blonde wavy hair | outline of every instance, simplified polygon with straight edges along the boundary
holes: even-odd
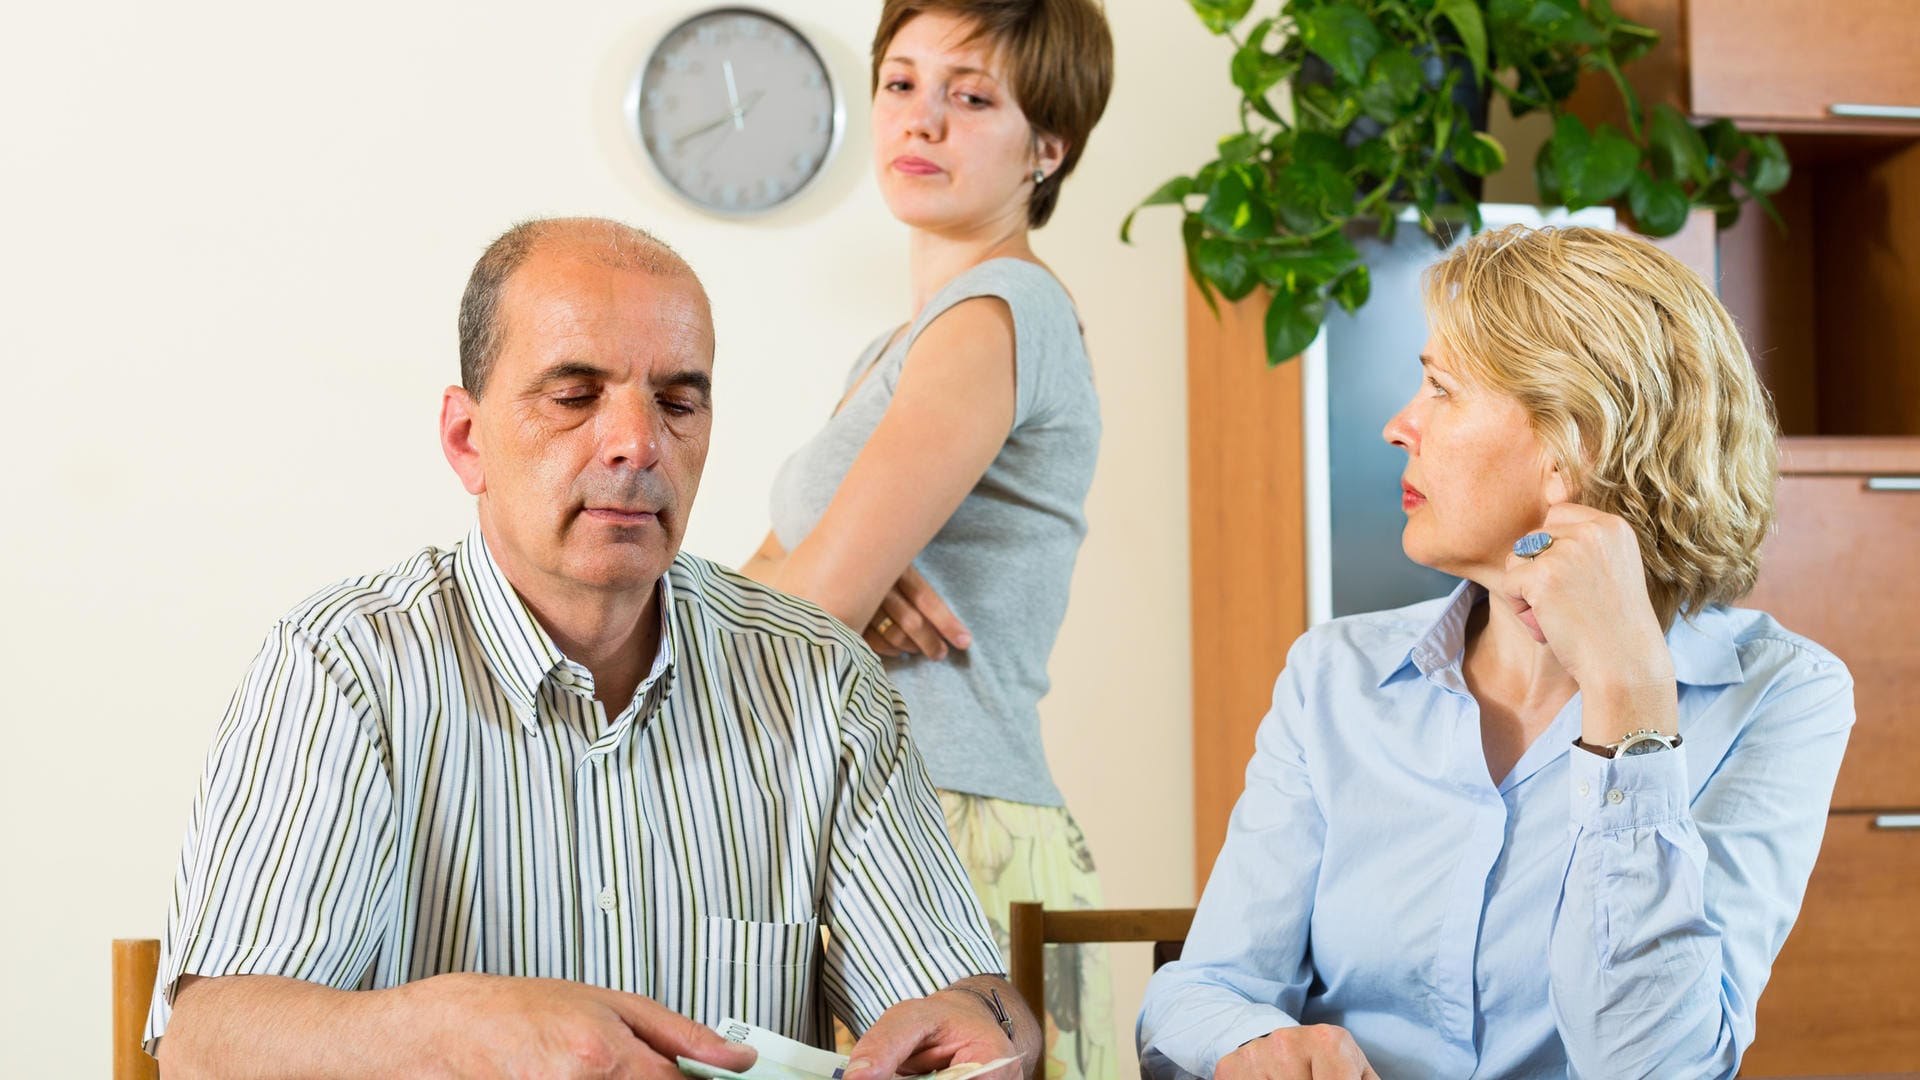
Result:
[[[1591,228],[1510,226],[1473,237],[1428,269],[1423,282],[1430,326],[1464,379],[1519,400],[1577,502],[1626,519],[1638,536],[1649,593],[1664,627],[1680,612],[1736,601],[1751,589],[1758,573],[1758,549],[1773,523],[1777,463],[1775,418],[1733,320],[1704,280],[1678,260],[1636,236]]]

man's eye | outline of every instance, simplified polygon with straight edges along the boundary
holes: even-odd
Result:
[[[598,394],[582,391],[577,391],[556,395],[552,400],[557,404],[565,408],[576,409],[587,407],[595,400]]]
[[[668,398],[661,400],[661,408],[671,416],[688,416],[696,411],[694,405],[678,399]]]

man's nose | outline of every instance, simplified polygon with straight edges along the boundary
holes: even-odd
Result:
[[[650,468],[658,462],[662,424],[657,405],[651,397],[643,393],[615,393],[611,394],[599,417],[601,454],[604,464],[610,467]]]

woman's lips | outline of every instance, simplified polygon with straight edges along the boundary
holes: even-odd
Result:
[[[940,167],[924,159],[909,155],[904,155],[894,159],[891,165],[897,171],[911,175],[932,175],[943,171]]]
[[[1402,483],[1402,504],[1403,510],[1410,510],[1424,504],[1426,500],[1425,495],[1412,486]]]

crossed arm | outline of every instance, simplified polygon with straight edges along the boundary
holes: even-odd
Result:
[[[772,533],[741,569],[747,576],[817,603],[849,626],[862,631],[878,652],[918,651],[939,659],[949,646],[969,645],[964,628],[911,565],[990,467],[1012,428],[1017,401],[1013,320],[1005,300],[978,296],[955,305],[928,325],[912,344],[888,409],[810,534],[789,553]],[[871,625],[883,609],[894,623],[883,633],[871,633]]]

